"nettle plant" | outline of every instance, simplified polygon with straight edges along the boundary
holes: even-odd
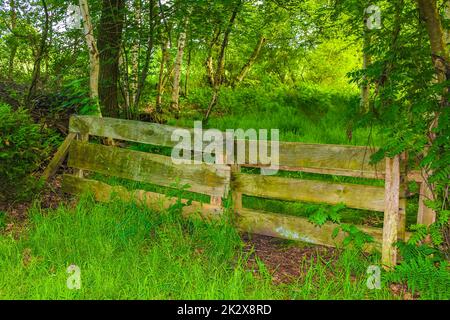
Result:
[[[9,201],[14,200],[18,201],[25,200],[31,196],[39,187],[39,182],[33,175],[40,167],[43,161],[45,161],[54,146],[56,137],[49,130],[44,128],[40,124],[35,124],[26,110],[20,109],[15,111],[8,105],[0,104],[0,201]]]

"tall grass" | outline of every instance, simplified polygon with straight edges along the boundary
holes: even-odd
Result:
[[[247,271],[244,263],[245,257],[240,250],[241,241],[235,229],[225,223],[207,223],[195,219],[183,220],[176,211],[157,213],[135,204],[116,201],[110,204],[95,203],[88,197],[83,197],[75,208],[61,207],[54,211],[43,211],[37,206],[32,209],[30,230],[18,241],[6,236],[0,237],[0,298],[5,299],[246,299],[281,298],[279,292],[271,287],[269,280]],[[66,283],[68,276],[65,269],[72,264],[80,266],[82,285],[79,291],[68,290]]]
[[[183,219],[175,208],[162,212],[154,212],[136,204],[114,201],[108,204],[95,203],[90,196],[83,196],[75,207],[62,206],[55,210],[42,210],[37,204],[31,209],[28,227],[17,241],[9,235],[0,235],[0,299],[369,299],[396,299],[385,284],[380,290],[369,290],[366,285],[367,276],[366,270],[369,265],[375,264],[379,257],[362,255],[351,251],[343,251],[336,260],[327,260],[318,255],[313,262],[299,257],[298,266],[305,272],[290,284],[274,285],[270,274],[261,261],[257,271],[246,262],[250,254],[243,250],[243,243],[235,228],[224,221],[208,223],[197,218]],[[81,270],[81,290],[69,290],[65,284],[69,276],[66,272],[68,265],[76,264]]]
[[[349,129],[357,111],[359,102],[358,93],[350,91],[334,90],[306,83],[294,88],[285,85],[268,83],[264,85],[222,89],[220,95],[218,104],[208,123],[208,127],[222,130],[239,128],[246,129],[279,129],[281,141],[338,144],[363,145],[371,144],[380,145],[381,141],[376,128],[355,128],[352,132],[352,140],[349,139]],[[169,124],[191,127],[193,120],[201,120],[211,95],[209,88],[196,88],[184,102],[185,114],[178,120],[171,119]]]

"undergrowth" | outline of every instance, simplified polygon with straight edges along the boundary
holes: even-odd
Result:
[[[302,271],[301,275],[290,283],[274,285],[271,272],[259,261],[257,271],[248,265],[249,253],[243,249],[244,243],[236,229],[225,219],[213,222],[207,222],[195,216],[188,219],[182,218],[180,213],[182,206],[179,202],[164,212],[156,212],[134,203],[128,203],[116,200],[108,204],[96,203],[90,195],[84,195],[74,207],[62,206],[54,210],[43,210],[37,202],[30,211],[30,220],[25,231],[17,239],[3,228],[0,233],[0,299],[398,299],[403,297],[393,295],[389,288],[390,281],[406,282],[424,298],[443,298],[448,297],[443,279],[449,279],[444,264],[434,272],[430,265],[423,271],[428,280],[426,286],[408,277],[402,277],[407,267],[400,266],[396,274],[382,273],[382,287],[377,290],[368,290],[367,285],[367,267],[379,263],[379,255],[367,255],[353,249],[345,249],[330,261],[319,255],[313,260],[299,257],[298,266]],[[81,290],[69,290],[66,284],[69,276],[66,269],[72,265],[79,266],[81,273]]]

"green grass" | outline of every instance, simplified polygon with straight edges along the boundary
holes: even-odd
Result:
[[[368,290],[365,283],[367,278],[365,270],[377,261],[377,256],[365,257],[347,250],[335,261],[323,261],[319,263],[300,259],[297,264],[307,264],[306,273],[292,284],[274,285],[270,275],[261,262],[258,272],[248,269],[246,262],[248,256],[243,250],[243,243],[237,231],[225,221],[209,223],[193,218],[187,220],[180,218],[178,210],[157,213],[135,204],[116,201],[109,204],[96,203],[88,196],[83,196],[75,208],[61,207],[55,210],[41,210],[37,204],[31,209],[28,227],[17,241],[4,233],[0,238],[0,299],[368,299],[395,299],[385,285],[381,290]],[[69,290],[66,286],[68,275],[65,270],[71,263],[80,267],[82,285],[80,290]]]
[[[365,146],[369,144],[377,146],[382,144],[382,138],[380,134],[380,128],[365,126],[356,126],[352,133],[352,137],[350,141],[348,135],[349,124],[357,111],[359,102],[358,91],[334,90],[311,84],[304,84],[300,87],[290,88],[286,86],[269,84],[262,84],[258,86],[240,87],[235,89],[227,88],[222,89],[217,106],[208,123],[208,128],[216,128],[221,130],[242,128],[243,129],[280,129],[280,141],[333,144],[360,145]],[[188,99],[183,101],[185,111],[179,119],[169,119],[169,124],[187,127],[193,127],[193,121],[202,119],[211,94],[208,88],[196,88],[190,95]]]
[[[18,298],[49,299],[170,299],[278,298],[277,291],[273,291],[266,279],[257,280],[250,272],[245,272],[239,252],[240,240],[237,233],[225,223],[218,225],[205,223],[201,221],[180,219],[177,212],[156,213],[131,203],[115,202],[108,205],[97,204],[88,198],[83,198],[75,209],[60,208],[54,211],[44,212],[37,207],[32,210],[30,230],[17,242],[9,237],[2,237],[0,243],[0,297],[6,299]],[[66,289],[66,269],[71,263],[81,267],[82,287],[79,292]],[[23,253],[29,247],[32,257],[26,267],[23,261]]]

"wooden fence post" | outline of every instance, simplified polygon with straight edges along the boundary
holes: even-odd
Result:
[[[428,176],[426,173],[423,180],[420,185],[419,198],[419,204],[417,220],[417,224],[423,224],[428,226],[435,222],[436,216],[435,211],[425,205],[424,200],[433,200],[433,194],[427,182],[428,180]]]
[[[402,153],[399,158],[400,174],[399,200],[399,211],[398,230],[397,235],[399,240],[406,241],[406,217],[407,197],[406,199],[407,185],[407,155],[406,153]]]
[[[232,191],[232,196],[233,208],[234,214],[237,214],[242,208],[242,193],[241,193],[237,191],[233,188]],[[231,168],[231,173],[232,175],[237,174],[239,174],[241,170],[241,166],[239,165],[232,165]],[[231,180],[233,181],[233,176]]]
[[[89,142],[89,133],[79,133],[77,137],[77,140],[85,142]],[[80,169],[76,169],[74,173],[77,177],[82,178],[84,177],[84,171]]]
[[[222,205],[222,196],[211,196],[210,203],[212,205],[218,206],[221,207]],[[221,164],[221,165],[226,163],[226,157],[224,153],[223,152],[216,155],[216,159],[215,163],[217,164]]]
[[[398,234],[400,221],[400,216],[399,212],[400,204],[400,186],[401,182],[400,173],[400,158],[398,155],[393,158],[386,158],[385,196],[385,203],[384,218],[383,231],[382,254],[382,262],[383,266],[389,268],[395,266],[397,261],[397,251],[394,245],[398,238]]]

